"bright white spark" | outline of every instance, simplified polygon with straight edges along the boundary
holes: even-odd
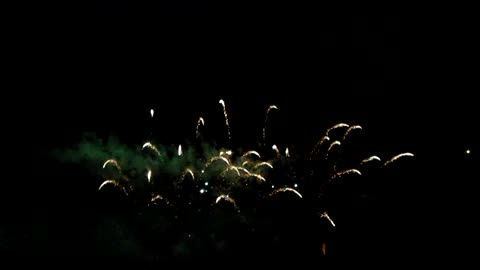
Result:
[[[336,226],[332,219],[331,219],[326,211],[324,212],[320,215],[320,218],[326,218],[332,225],[334,227]]]
[[[181,144],[179,144],[178,149],[178,156],[181,156],[183,152],[182,153],[182,148]]]
[[[152,109],[151,108],[150,113],[150,114],[153,119],[154,114],[154,110]]]

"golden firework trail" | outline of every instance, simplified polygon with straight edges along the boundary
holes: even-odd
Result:
[[[338,145],[339,147],[341,144],[341,142],[337,140],[333,142],[332,142],[329,147],[327,151],[327,158],[328,156],[334,147]]]
[[[101,190],[105,185],[110,184],[114,184],[112,185],[117,186],[119,185],[118,181],[114,180],[106,180],[99,186],[98,190]]]
[[[219,155],[221,156],[224,155],[231,156],[232,155],[232,151],[230,150],[226,150],[228,151],[220,151]]]
[[[381,160],[378,156],[372,155],[374,156],[371,156],[365,159],[360,162],[360,165],[362,165],[366,163],[370,162],[374,160],[378,161],[382,161]]]
[[[327,128],[326,135],[326,136],[330,136],[330,132],[339,128],[349,127],[349,125],[345,123],[339,123],[333,126],[328,129]]]
[[[160,152],[159,151],[154,145],[149,142],[146,142],[142,147],[142,149],[148,148],[153,150],[158,156],[160,156]]]
[[[266,166],[272,169],[273,169],[273,167],[270,163],[266,162],[261,162],[257,164],[253,167],[253,170],[255,170],[259,168],[259,167]]]
[[[102,167],[104,170],[108,164],[113,164],[120,172],[122,171],[121,168],[116,160],[112,159],[108,159],[110,160],[105,161]]]
[[[235,200],[228,195],[221,194],[223,195],[218,196],[215,201],[216,205],[217,204],[222,200],[228,201],[229,202],[234,205],[235,208],[237,208],[237,206]]]
[[[184,181],[187,174],[190,174],[192,178],[192,180],[195,180],[195,177],[193,171],[190,169],[186,169],[182,176],[182,181]]]
[[[199,117],[199,119],[197,123],[196,130],[196,136],[198,139],[199,135],[199,129],[200,125],[204,126],[204,119],[201,117]]]
[[[314,147],[311,152],[310,155],[313,156],[317,154],[318,152],[319,150],[320,152],[320,147],[326,142],[330,141],[330,138],[327,136],[323,136]]]
[[[163,201],[168,205],[170,205],[170,203],[167,199],[160,195],[154,195],[156,196],[152,196],[152,198],[150,202],[151,205],[156,204],[161,201]]]
[[[230,126],[229,125],[228,116],[226,110],[225,103],[222,98],[221,100],[220,98],[219,102],[222,106],[223,107],[223,111],[225,119],[227,130],[229,140],[231,140]]]
[[[150,114],[153,119],[154,114],[154,110],[152,109],[151,108],[150,113]]]
[[[251,175],[251,173],[246,169],[242,167],[237,167],[238,170],[243,172],[248,175]]]
[[[383,166],[387,166],[393,162],[394,162],[399,159],[405,157],[414,157],[414,154],[407,152],[406,153],[402,153],[395,156],[389,160],[385,162]]]
[[[266,112],[264,125],[263,132],[263,140],[265,145],[266,143],[266,130],[268,119],[269,114],[272,109],[278,109],[278,107],[274,105],[270,105]]]
[[[232,170],[236,172],[239,177],[240,175],[239,169],[235,166],[231,165],[227,167],[221,174],[221,175],[225,175],[227,173]]]
[[[250,155],[254,155],[258,157],[259,158],[261,158],[260,154],[256,151],[252,150],[248,151],[241,156],[244,157],[244,158]]]
[[[341,171],[334,174],[331,178],[332,179],[336,178],[341,177],[348,174],[355,174],[360,176],[362,175],[360,171],[356,169],[346,169],[348,170]]]
[[[345,141],[349,134],[354,130],[359,129],[361,130],[363,128],[359,125],[353,125],[355,126],[350,126],[345,133],[342,139],[342,141]]]
[[[273,149],[276,153],[278,157],[279,156],[281,155],[279,150],[277,146],[275,145],[276,144],[272,145],[272,151]]]
[[[290,157],[289,148],[287,147],[285,151],[285,155],[286,157]]]
[[[251,162],[247,160],[247,161],[242,162],[241,166],[244,167],[248,164],[251,163]]]
[[[294,189],[289,187],[284,187],[286,188],[280,188],[275,190],[271,193],[270,194],[269,196],[272,196],[279,193],[284,192],[292,192],[298,196],[298,197],[303,198],[303,197],[298,191]]]
[[[149,169],[147,173],[147,178],[149,183],[150,183],[152,174],[152,171]]]
[[[337,226],[335,224],[326,211],[324,212],[320,215],[320,218],[325,218],[330,222],[333,227]]]
[[[266,182],[266,179],[262,176],[258,174],[251,173],[247,175],[250,177],[253,177],[257,179],[258,180],[262,180],[260,181]]]
[[[228,166],[231,165],[229,161],[229,160],[222,156],[217,156],[213,157],[205,164],[204,169],[202,172],[203,174],[207,168],[214,162],[218,160],[224,161]]]
[[[181,144],[179,144],[178,149],[178,156],[181,156],[183,152],[182,153],[182,148]]]

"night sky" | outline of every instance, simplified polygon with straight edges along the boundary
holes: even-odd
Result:
[[[12,96],[3,101],[14,105],[13,110],[3,107],[6,160],[14,161],[4,169],[14,176],[5,176],[2,191],[2,220],[0,224],[0,251],[12,258],[36,258],[49,263],[59,257],[67,260],[88,262],[99,259],[101,252],[115,254],[118,246],[125,245],[126,254],[144,263],[141,252],[121,240],[95,239],[100,219],[109,228],[111,213],[96,208],[99,201],[92,175],[79,164],[71,164],[54,155],[78,144],[86,133],[93,133],[99,138],[115,137],[123,144],[136,147],[151,137],[165,145],[177,145],[193,139],[198,116],[204,117],[211,136],[224,141],[223,112],[218,100],[225,100],[234,148],[254,148],[261,138],[266,108],[272,104],[279,107],[271,116],[271,135],[277,144],[289,146],[299,153],[309,152],[328,127],[340,122],[361,125],[370,150],[385,158],[403,152],[414,152],[415,158],[397,173],[396,181],[385,186],[390,190],[397,190],[391,198],[381,197],[367,209],[376,220],[350,226],[347,233],[338,237],[337,245],[351,245],[356,241],[367,241],[363,248],[337,248],[336,258],[364,258],[366,265],[375,262],[377,257],[388,257],[409,262],[418,258],[430,263],[454,258],[465,263],[476,252],[469,247],[479,239],[474,215],[479,201],[474,184],[479,153],[475,91],[478,87],[476,63],[479,57],[473,46],[473,22],[466,13],[409,11],[382,12],[335,9],[329,13],[329,7],[271,6],[261,5],[252,11],[257,15],[269,10],[277,15],[252,19],[239,17],[247,7],[227,8],[235,15],[204,16],[218,13],[204,1],[159,2],[155,5],[129,1],[96,1],[95,5],[72,10],[72,15],[90,19],[58,27],[60,31],[52,33],[34,31],[13,50],[10,68],[6,74]],[[312,254],[293,254],[292,258],[305,262],[318,257],[312,250]],[[265,259],[288,254],[289,248],[266,254]],[[292,243],[310,245],[308,240],[284,240]],[[105,262],[123,262],[112,255]],[[135,231],[130,223],[124,223],[127,232]],[[294,228],[309,228],[314,225],[304,223]],[[148,112],[153,108],[156,112],[153,120]],[[214,259],[238,257],[220,255]],[[306,9],[306,16],[298,15]]]

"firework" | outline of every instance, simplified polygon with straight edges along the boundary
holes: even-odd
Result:
[[[181,156],[183,152],[182,153],[182,148],[181,144],[179,144],[178,149],[177,153],[178,151],[178,156]]]
[[[225,175],[227,173],[232,170],[236,172],[239,177],[240,175],[239,169],[235,166],[231,165],[227,167],[221,174],[221,175]]]
[[[100,190],[106,185],[110,184],[116,186],[120,185],[119,184],[118,181],[114,180],[104,180],[106,181],[102,182],[98,189],[99,190]]]
[[[360,171],[356,169],[347,169],[349,170],[345,170],[340,172],[335,173],[331,178],[332,180],[336,178],[341,177],[345,175],[355,174],[360,176],[362,175]]]
[[[256,170],[261,167],[266,166],[272,169],[273,169],[273,167],[270,163],[266,162],[261,162],[257,164],[253,167],[253,170]]]
[[[199,131],[200,125],[204,126],[204,119],[201,117],[199,117],[199,119],[197,123],[196,130],[196,138],[200,137],[199,136]]]
[[[274,105],[273,105],[269,106],[269,107],[266,112],[264,125],[263,132],[263,140],[265,146],[266,143],[266,130],[268,118],[269,114],[272,109],[278,109],[278,107]]]
[[[236,208],[237,208],[237,204],[236,204],[235,200],[228,195],[223,194],[219,196],[218,196],[215,201],[215,204],[217,204],[222,201],[225,201],[230,203]]]
[[[183,174],[181,178],[182,180],[183,181],[184,181],[186,176],[189,175],[191,176],[192,180],[195,180],[195,178],[194,174],[192,170],[187,168]]]
[[[337,226],[335,224],[326,211],[324,212],[321,214],[320,213],[320,218],[324,218],[328,220],[334,228],[335,227]]]
[[[147,173],[147,178],[149,183],[150,183],[152,174],[152,171],[149,169]]]
[[[221,100],[220,98],[219,102],[222,106],[225,119],[227,130],[228,135],[228,139],[231,140],[230,126],[229,125],[228,116],[226,110],[225,104],[222,98]]]
[[[310,155],[311,156],[310,159],[320,151],[320,147],[324,145],[324,143],[330,141],[330,138],[327,136],[323,136],[314,147],[311,152]]]
[[[110,160],[105,161],[102,167],[104,170],[108,164],[113,164],[118,170],[119,171],[121,172],[122,171],[121,168],[116,160],[112,159],[108,159]]]
[[[364,165],[363,164],[371,162],[375,160],[380,162],[381,160],[378,156],[372,155],[374,156],[370,156],[370,157],[365,159],[360,162],[360,165]]]
[[[208,168],[209,168],[212,163],[216,161],[220,160],[226,163],[228,167],[230,164],[230,163],[228,159],[222,156],[216,156],[212,158],[205,164],[204,169],[202,172],[203,172]]]
[[[328,129],[326,133],[326,136],[330,136],[330,133],[335,130],[341,128],[348,128],[349,126],[348,124],[344,123],[339,123],[335,125]]]
[[[359,125],[353,125],[355,126],[350,126],[345,133],[342,139],[342,141],[345,141],[349,135],[353,130],[360,129],[361,131],[362,127]]]
[[[303,198],[303,196],[296,190],[292,188],[288,187],[284,188],[280,188],[275,190],[271,193],[270,194],[269,196],[271,196],[275,195],[279,193],[288,192],[292,192],[298,196],[299,198]],[[272,187],[273,189],[273,186]]]
[[[161,156],[160,152],[159,151],[154,145],[149,142],[147,142],[143,144],[142,149],[148,148],[152,150],[159,156]]]
[[[286,157],[290,157],[290,155],[288,147],[287,147],[285,151],[285,155]]]
[[[383,166],[385,167],[401,158],[406,157],[414,157],[414,154],[407,152],[406,153],[402,153],[395,156],[389,160],[385,162]]]
[[[276,153],[278,158],[280,156],[280,152],[277,146],[275,144],[273,145],[272,146],[272,151],[273,149]]]
[[[336,146],[340,146],[341,144],[341,142],[337,140],[333,142],[332,142],[329,147],[327,151],[327,159],[328,157],[332,151]]]
[[[251,150],[249,151],[248,151],[242,155],[242,158],[244,158],[248,156],[253,155],[258,156],[256,157],[261,158],[260,154],[257,151]]]
[[[151,118],[153,118],[154,114],[154,110],[152,108],[150,111]]]

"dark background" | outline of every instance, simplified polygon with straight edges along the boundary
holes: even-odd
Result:
[[[84,132],[95,132],[99,137],[116,136],[127,144],[140,144],[144,141],[150,108],[155,108],[157,137],[166,144],[177,144],[192,136],[198,116],[215,118],[222,113],[218,100],[225,99],[234,142],[239,145],[251,145],[260,139],[265,110],[272,104],[278,105],[278,141],[301,150],[310,149],[327,128],[340,121],[363,126],[376,152],[387,156],[402,152],[416,153],[414,171],[410,174],[412,186],[402,195],[381,206],[392,210],[385,218],[384,229],[370,232],[378,239],[388,236],[393,240],[373,240],[363,254],[370,263],[378,253],[408,260],[422,257],[427,261],[442,261],[452,258],[464,262],[476,252],[469,245],[478,239],[474,216],[478,203],[474,182],[478,148],[477,115],[475,93],[478,55],[473,42],[476,31],[473,15],[448,7],[383,7],[381,12],[374,7],[342,7],[289,4],[228,5],[223,7],[200,1],[162,2],[158,4],[98,1],[93,5],[71,6],[59,10],[47,25],[28,23],[25,30],[15,32],[12,49],[7,50],[6,93],[2,110],[7,158],[13,163],[7,163],[2,199],[3,221],[0,225],[0,248],[7,254],[41,258],[48,261],[56,256],[75,257],[94,243],[79,239],[89,231],[89,203],[84,200],[93,193],[81,183],[82,175],[73,175],[49,154],[54,149],[62,149],[78,142]]]

